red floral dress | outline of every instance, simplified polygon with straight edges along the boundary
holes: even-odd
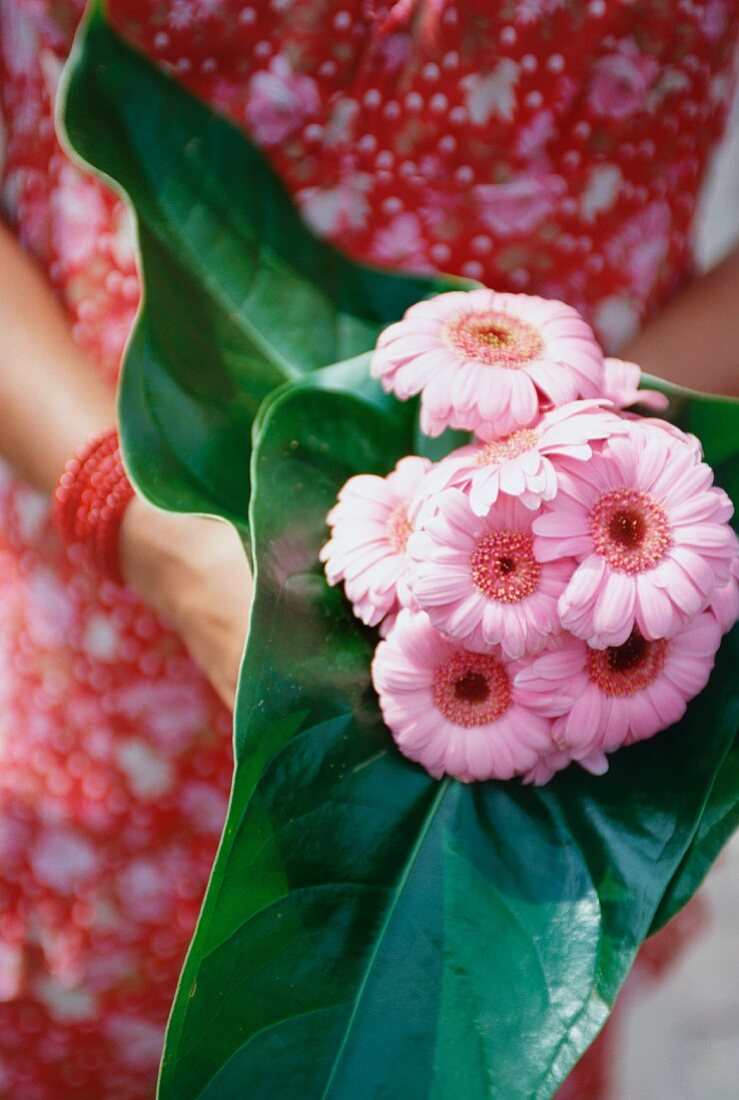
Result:
[[[392,4],[358,0],[113,0],[113,14],[125,32],[162,66],[249,131],[274,162],[310,225],[358,257],[394,267],[462,273],[502,290],[522,290],[565,299],[585,313],[610,351],[634,333],[691,272],[691,223],[709,155],[721,135],[731,91],[731,61],[739,16],[734,0],[589,0],[401,0]],[[131,594],[72,568],[49,527],[48,504],[0,465],[0,1095],[17,1100],[134,1100],[151,1095],[166,1016],[222,826],[231,771],[230,720],[178,643]],[[75,335],[112,384],[139,297],[128,213],[122,203],[71,163],[58,146],[51,117],[59,76],[82,6],[75,0],[0,0],[0,180],[3,210],[25,247],[36,256],[68,314]],[[574,1085],[574,1095],[597,1095],[597,1075]]]

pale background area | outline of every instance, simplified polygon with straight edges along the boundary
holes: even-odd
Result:
[[[709,926],[687,947],[676,968],[654,986],[636,994],[622,1032],[613,1100],[737,1100],[739,1096],[739,838],[737,834],[703,887],[709,913]],[[738,96],[727,137],[717,156],[700,205],[696,251],[702,265],[710,267],[728,251],[739,236],[739,100]]]

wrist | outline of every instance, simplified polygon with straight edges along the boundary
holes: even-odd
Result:
[[[125,582],[153,609],[180,631],[192,613],[192,604],[198,585],[199,574],[208,561],[210,539],[223,525],[205,517],[167,512],[156,508],[140,497],[134,497],[123,518],[120,535],[120,555],[121,569]]]
[[[176,622],[178,610],[175,594],[180,590],[180,575],[182,571],[182,546],[187,537],[190,517],[160,511],[140,497],[135,497],[128,507],[122,521],[119,544],[121,571],[126,582],[147,603],[164,617]]]

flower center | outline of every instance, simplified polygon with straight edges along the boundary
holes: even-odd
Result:
[[[532,429],[520,429],[491,442],[485,444],[475,457],[475,464],[479,466],[499,465],[518,456],[526,451],[535,447],[538,439],[536,432]]]
[[[452,320],[446,327],[445,335],[448,344],[465,358],[493,366],[516,369],[536,358],[542,352],[543,342],[540,334],[534,326],[502,311],[467,312]]]
[[[615,571],[631,574],[639,573],[653,568],[661,559],[671,543],[670,529],[665,511],[646,493],[623,488],[606,492],[599,497],[591,512],[591,533],[595,549]]]
[[[613,516],[609,525],[609,534],[610,538],[628,549],[632,549],[641,546],[646,532],[646,526],[643,518],[638,511],[631,509],[620,509]]]
[[[471,556],[470,567],[473,584],[485,597],[505,603],[515,603],[527,597],[537,590],[542,566],[534,559],[532,535],[528,532],[506,530],[486,533],[477,542]]]
[[[394,553],[401,554],[405,552],[408,539],[413,529],[408,517],[408,502],[402,502],[393,509],[386,522],[386,530],[389,544]]]
[[[651,641],[643,638],[636,627],[628,640],[621,645],[600,650],[589,649],[587,671],[590,678],[604,694],[611,696],[629,696],[649,686],[658,676],[664,666],[668,644],[666,639]]]
[[[452,723],[466,728],[490,724],[499,719],[506,711],[510,702],[510,684],[508,674],[503,664],[489,655],[459,651],[436,670],[433,685],[433,696],[435,704],[444,717]]]
[[[490,693],[488,682],[485,676],[477,672],[469,671],[454,683],[454,694],[459,701],[478,705],[487,701]]]

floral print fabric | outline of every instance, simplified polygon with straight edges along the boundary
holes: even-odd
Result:
[[[404,0],[390,5],[364,0],[112,0],[112,14],[125,33],[174,76],[250,132],[268,154],[312,227],[358,257],[389,267],[457,272],[497,288],[562,298],[582,311],[612,351],[691,274],[690,228],[700,184],[723,125],[732,85],[730,66],[739,15],[735,1],[569,0]],[[166,1017],[222,825],[231,773],[230,719],[174,638],[132,595],[80,571],[63,553],[48,524],[48,504],[1,467],[0,472],[0,1095],[19,1100],[134,1100],[151,1095]],[[113,385],[139,296],[129,216],[122,202],[68,160],[54,135],[53,108],[59,77],[82,6],[78,0],[0,0],[1,199],[5,215],[46,273],[78,340]]]
[[[687,0],[653,3],[642,0],[510,0],[494,5],[485,0],[405,0],[392,4],[353,0],[291,0],[251,5],[183,0],[166,5],[120,0],[114,6],[122,24],[144,49],[191,88],[250,130],[281,172],[310,225],[355,255],[393,268],[449,270],[501,289],[561,298],[582,311],[611,351],[629,337],[690,271],[690,225],[708,156],[722,130],[731,88],[730,71],[738,13],[732,0],[697,5]]]

